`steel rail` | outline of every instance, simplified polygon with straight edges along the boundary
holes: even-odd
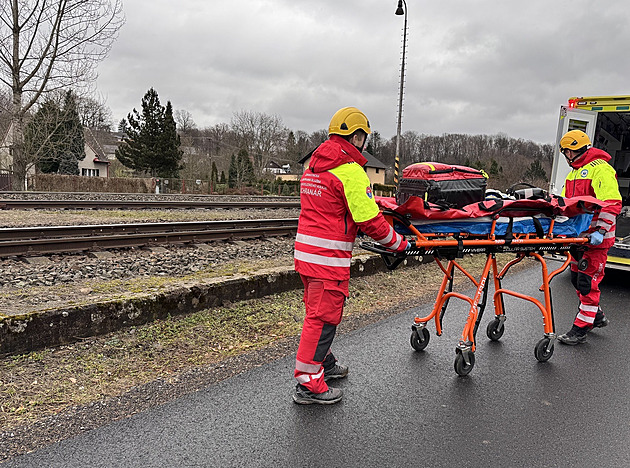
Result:
[[[276,209],[283,208],[300,208],[300,201],[244,201],[240,202],[230,201],[202,201],[154,200],[150,201],[126,200],[115,201],[111,200],[16,200],[6,199],[0,201],[0,209],[7,210],[32,209],[58,209],[71,210],[90,209],[94,210],[103,209],[216,209],[237,209],[260,208]]]
[[[129,223],[94,225],[50,226],[22,227],[0,228],[0,242],[27,239],[46,239],[64,237],[73,237],[96,236],[127,234],[158,233],[194,231],[225,230],[241,230],[257,228],[287,226],[292,227],[297,225],[297,218],[278,219],[227,220],[199,221],[151,223]]]
[[[150,223],[155,228],[162,226],[161,231],[149,230],[144,232],[120,231],[114,234],[110,231],[105,230],[100,234],[94,233],[82,236],[72,236],[41,238],[25,238],[0,241],[0,258],[16,256],[31,256],[82,251],[179,244],[200,243],[219,240],[223,241],[292,235],[297,231],[297,218],[276,220],[241,220],[229,222],[225,221],[215,222],[216,226],[203,229],[194,229],[196,222],[188,223]],[[184,229],[171,230],[167,224],[183,226]],[[75,226],[80,229],[87,226]],[[208,221],[207,226],[213,224]]]

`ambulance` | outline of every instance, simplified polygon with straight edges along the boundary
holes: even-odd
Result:
[[[590,138],[594,147],[604,150],[612,156],[610,163],[616,171],[624,207],[617,221],[615,245],[608,252],[607,268],[630,270],[630,189],[630,96],[621,96],[571,97],[567,105],[561,105],[550,185],[550,193],[560,195],[566,177],[571,170],[559,149],[559,141],[566,132],[575,129],[584,131]]]

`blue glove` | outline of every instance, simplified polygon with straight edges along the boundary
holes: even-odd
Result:
[[[405,249],[405,252],[409,251],[414,250],[416,249],[415,242],[408,241],[408,243]]]
[[[589,243],[592,245],[600,245],[603,241],[604,235],[599,231],[595,231],[589,235]]]

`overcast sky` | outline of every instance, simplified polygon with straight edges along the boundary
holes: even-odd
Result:
[[[112,111],[116,123],[134,108],[140,109],[141,98],[150,87],[155,87],[163,104],[170,99],[175,110],[188,110],[199,128],[230,122],[235,111],[252,111],[280,116],[289,129],[310,132],[326,128],[331,116],[340,107],[355,106],[366,112],[374,129],[387,139],[396,134],[402,36],[404,17],[394,15],[398,0],[232,0],[124,0],[126,22],[108,57],[100,64],[97,88]],[[627,53],[630,42],[630,3],[626,0],[529,0],[522,2],[499,0],[407,0],[408,18],[405,92],[402,130],[435,135],[446,133],[491,134],[502,132],[514,137],[552,144],[555,138],[560,105],[572,96],[630,94],[630,61]]]

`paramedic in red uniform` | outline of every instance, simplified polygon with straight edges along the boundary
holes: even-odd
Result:
[[[571,279],[579,298],[579,308],[571,329],[566,333],[558,337],[560,342],[570,345],[574,345],[585,342],[588,331],[595,327],[605,327],[609,322],[600,307],[600,292],[599,285],[603,278],[608,251],[615,241],[616,218],[621,211],[621,198],[615,171],[608,163],[612,156],[604,151],[590,146],[591,142],[587,134],[579,130],[573,130],[566,133],[560,140],[560,149],[572,169],[566,179],[562,194],[566,197],[581,196],[592,196],[610,204],[595,213],[590,227],[586,233],[590,240],[586,246],[572,247]]]
[[[353,245],[359,229],[384,246],[397,251],[406,250],[408,243],[405,238],[394,231],[381,214],[374,200],[369,180],[363,168],[367,161],[362,154],[367,137],[371,132],[369,121],[361,111],[353,107],[345,107],[334,113],[329,126],[329,138],[315,150],[301,179],[301,208],[294,252],[295,270],[300,274],[304,287],[304,300],[306,313],[297,354],[294,376],[298,382],[292,399],[299,404],[332,404],[341,400],[343,392],[338,388],[328,387],[326,381],[347,377],[348,367],[337,363],[331,349],[337,326],[341,322],[344,303],[349,294],[348,287]]]

